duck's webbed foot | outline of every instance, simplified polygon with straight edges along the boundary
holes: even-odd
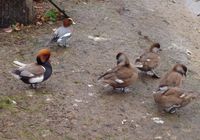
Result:
[[[127,93],[131,91],[126,87],[122,88],[119,88],[120,91],[124,93]]]
[[[36,89],[37,89],[38,85],[39,84],[31,84],[31,88]]]
[[[180,105],[172,105],[172,106],[164,109],[165,112],[172,114],[176,113],[177,108],[180,108],[182,106]]]
[[[153,70],[145,72],[148,73],[146,74],[151,76],[151,77],[159,79],[161,77]]]

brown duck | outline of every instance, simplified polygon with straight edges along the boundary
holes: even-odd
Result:
[[[171,113],[175,113],[177,109],[178,109],[185,106],[191,102],[191,100],[196,98],[196,96],[190,92],[187,92],[177,87],[169,87],[169,88],[162,92],[161,91],[157,91],[157,92],[153,94],[154,100],[160,109],[161,109],[166,112]]]
[[[146,74],[150,75],[155,78],[160,78],[154,71],[155,68],[158,67],[159,63],[160,63],[160,59],[159,52],[161,51],[160,44],[158,43],[154,43],[150,48],[143,53],[140,57],[136,59],[135,64],[137,68],[143,72],[147,73]]]
[[[120,88],[121,88],[123,92],[125,92],[125,88],[132,84],[136,81],[138,77],[138,73],[136,68],[135,68],[131,65],[127,56],[123,53],[119,53],[116,55],[117,65],[117,66],[112,69],[107,71],[107,72],[101,75],[98,79],[99,80],[104,83],[113,87],[113,89]]]
[[[185,65],[181,64],[177,64],[168,72],[167,72],[161,80],[159,85],[159,89],[161,89],[165,87],[180,87],[182,84],[182,82],[184,78],[186,75],[187,71],[187,67]]]

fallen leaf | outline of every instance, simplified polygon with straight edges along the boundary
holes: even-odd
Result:
[[[37,20],[36,25],[41,26],[42,24],[42,22],[38,21]]]
[[[3,31],[7,33],[10,33],[14,30],[10,27],[6,28],[4,28]]]

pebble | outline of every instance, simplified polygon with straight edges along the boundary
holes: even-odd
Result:
[[[164,124],[164,122],[161,118],[157,117],[152,117],[154,118],[151,118],[155,123],[160,124]]]
[[[75,98],[75,102],[79,102],[78,103],[82,102],[82,100],[76,99]]]

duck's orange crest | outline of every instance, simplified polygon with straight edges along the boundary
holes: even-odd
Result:
[[[38,57],[41,61],[42,62],[47,62],[49,59],[51,54],[49,49],[42,49],[38,52],[37,59]]]
[[[38,56],[42,56],[49,55],[51,54],[49,49],[41,49],[38,53],[37,57]]]

